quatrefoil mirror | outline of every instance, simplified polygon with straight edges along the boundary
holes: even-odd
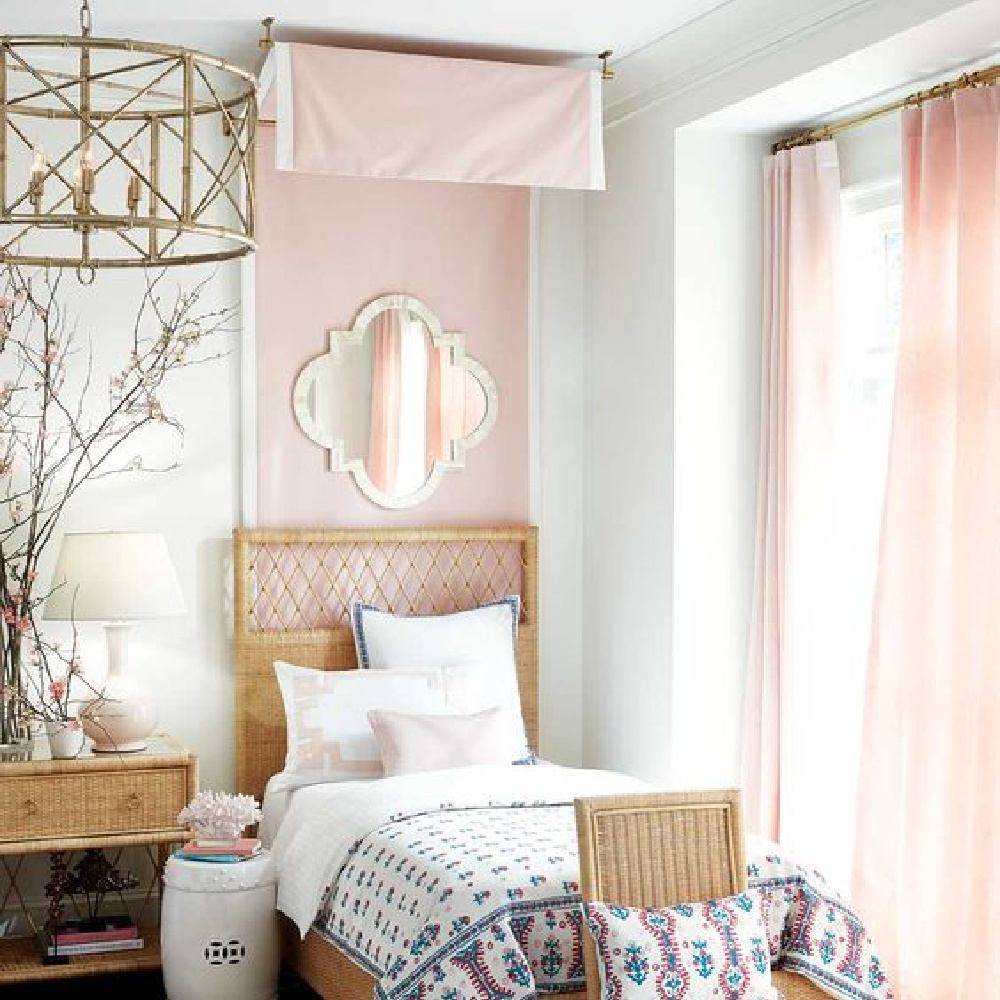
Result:
[[[393,293],[375,299],[360,310],[351,329],[329,331],[329,351],[310,360],[298,375],[293,394],[294,413],[302,430],[314,442],[329,451],[330,471],[351,473],[364,494],[379,506],[398,509],[419,504],[434,492],[446,472],[464,469],[466,450],[486,439],[497,419],[497,389],[489,371],[465,353],[463,333],[443,331],[433,311],[417,297]]]

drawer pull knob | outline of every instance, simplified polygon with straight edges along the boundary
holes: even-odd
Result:
[[[27,799],[24,803],[25,810],[28,816],[33,816],[37,814],[39,810],[38,804],[33,799]]]
[[[129,794],[127,801],[128,808],[133,810],[139,808],[142,800],[140,794],[136,792],[133,792]]]

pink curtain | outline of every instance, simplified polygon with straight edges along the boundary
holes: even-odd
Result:
[[[854,899],[891,967],[904,1000],[983,1000],[1000,995],[1000,568],[1000,88],[968,90],[904,113],[904,306],[866,701],[854,876]]]
[[[827,142],[777,153],[766,164],[769,269],[764,302],[760,454],[753,610],[749,645],[744,734],[744,786],[749,829],[792,846],[808,837],[797,837],[793,809],[808,817],[816,784],[806,757],[789,749],[810,744],[809,726],[816,723],[810,702],[822,697],[815,686],[831,656],[826,595],[837,542],[831,529],[836,467],[835,429],[839,395],[834,386],[839,373],[837,325],[841,203],[839,165],[835,144]]]
[[[403,320],[408,314],[402,310],[393,309],[381,312],[375,318],[373,375],[369,449],[367,468],[373,483],[384,493],[395,494],[399,467],[402,382]]]
[[[452,363],[452,352],[450,347],[435,347],[430,349],[428,377],[427,418],[428,471],[435,461],[451,461],[453,440],[466,435],[466,373],[464,368],[457,368]]]

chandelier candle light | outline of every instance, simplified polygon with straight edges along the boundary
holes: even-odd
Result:
[[[254,147],[257,112],[256,82],[253,75],[216,57],[171,45],[93,36],[89,4],[84,0],[80,13],[80,36],[0,36],[0,263],[76,268],[81,281],[90,284],[99,268],[154,267],[231,259],[253,251]]]

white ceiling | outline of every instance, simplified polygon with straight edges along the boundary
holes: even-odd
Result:
[[[859,112],[949,78],[976,66],[995,63],[1000,53],[1000,2],[996,0],[977,0],[920,25],[727,108],[695,123],[695,127],[767,133],[792,131]]]
[[[619,59],[731,0],[90,0],[96,34],[123,35],[202,48],[256,70],[261,60],[256,44],[262,17],[276,16],[276,38],[454,54],[472,54],[541,62],[575,62],[610,47]],[[0,21],[4,33],[76,33],[79,0],[0,0]]]

